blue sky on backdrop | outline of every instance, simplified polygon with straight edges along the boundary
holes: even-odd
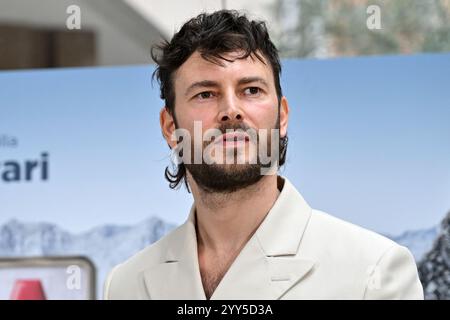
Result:
[[[397,234],[407,230],[429,227],[438,223],[450,208],[450,54],[351,58],[323,60],[283,60],[282,87],[290,103],[291,112],[288,131],[290,139],[286,166],[282,171],[296,186],[310,205],[336,216],[379,232]],[[0,224],[14,218],[26,221],[46,221],[56,223],[69,230],[79,232],[103,223],[134,224],[153,215],[178,224],[186,218],[193,199],[183,188],[177,191],[169,190],[162,171],[169,162],[169,151],[160,133],[158,115],[162,102],[159,98],[157,84],[151,85],[152,65],[102,68],[86,68],[9,72],[0,72],[0,134],[18,138],[19,144],[16,148],[0,147],[0,174],[6,160],[24,161],[38,159],[43,151],[49,152],[50,177],[48,182],[36,181],[15,183],[0,183]]]

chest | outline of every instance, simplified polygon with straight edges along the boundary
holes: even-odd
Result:
[[[214,255],[202,253],[199,253],[199,266],[202,283],[205,294],[208,300],[212,295],[216,289],[231,266],[236,257],[236,254],[230,254]]]

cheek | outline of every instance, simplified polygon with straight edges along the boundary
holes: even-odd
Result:
[[[194,128],[194,122],[199,121],[202,123],[202,128],[208,128],[214,126],[215,116],[211,109],[206,109],[187,110],[187,108],[183,110],[182,115],[177,116],[178,123],[181,128],[187,129],[192,132]]]
[[[259,128],[270,128],[274,127],[275,122],[278,116],[278,107],[276,101],[260,101],[262,102],[257,102],[247,105],[246,110],[246,115],[249,121]]]

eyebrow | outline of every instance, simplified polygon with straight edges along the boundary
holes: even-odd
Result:
[[[220,85],[218,82],[210,80],[201,80],[203,81],[198,81],[193,83],[187,88],[185,92],[185,96],[188,96],[191,91],[197,88],[204,88],[219,87]],[[256,76],[252,77],[246,77],[239,79],[238,84],[239,85],[247,84],[255,82],[258,82],[267,87],[268,87],[268,85],[267,81],[260,77]]]
[[[241,78],[238,82],[239,85],[253,83],[253,82],[257,82],[262,84],[266,86],[267,87],[269,86],[267,82],[267,81],[260,77],[256,76],[254,77],[247,77]]]
[[[185,96],[188,96],[191,91],[197,88],[204,88],[219,87],[219,83],[215,81],[209,80],[203,80],[201,81],[195,82],[193,83],[186,89]]]

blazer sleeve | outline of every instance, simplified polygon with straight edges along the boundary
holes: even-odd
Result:
[[[417,300],[424,300],[424,295],[422,285],[419,278],[416,264],[413,256],[407,248],[399,245],[394,245],[384,252],[376,265],[368,270],[368,279],[364,294],[364,299],[374,299],[381,300],[394,299]]]

